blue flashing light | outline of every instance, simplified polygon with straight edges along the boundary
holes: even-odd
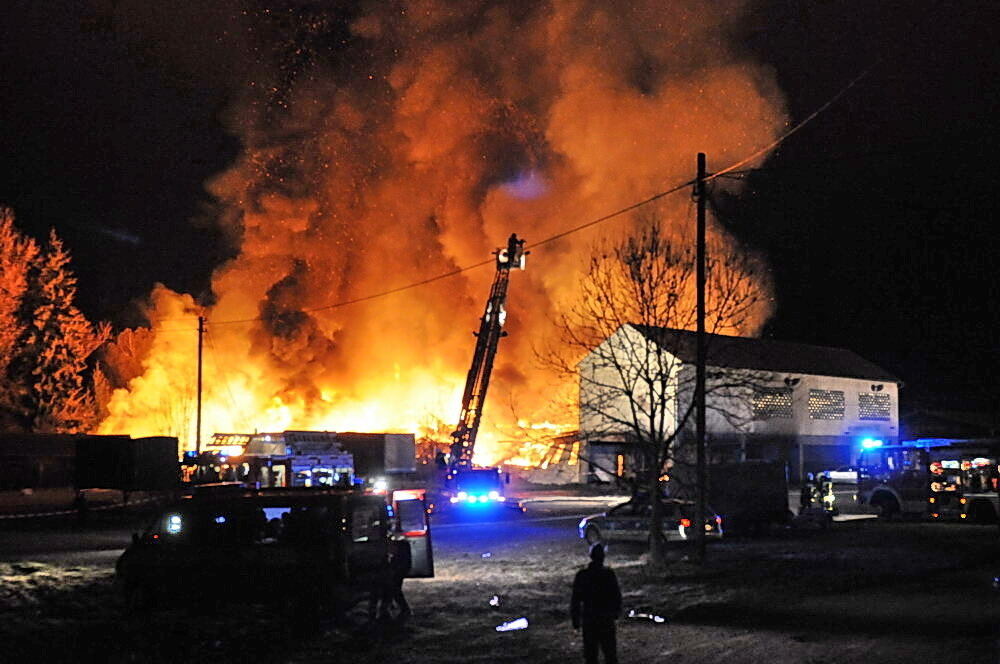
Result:
[[[215,518],[215,523],[220,524],[222,524],[226,522],[226,520],[225,516],[220,515],[216,517]]]
[[[884,442],[880,439],[869,438],[865,438],[861,441],[861,445],[863,449],[871,449],[883,447]]]

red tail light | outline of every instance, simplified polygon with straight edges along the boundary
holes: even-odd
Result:
[[[691,525],[691,520],[686,518],[684,518],[680,520],[680,525],[685,528],[689,528]]]

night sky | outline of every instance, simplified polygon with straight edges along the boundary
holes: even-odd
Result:
[[[752,56],[774,68],[794,124],[826,102],[856,75],[870,68],[870,73],[834,105],[785,142],[760,172],[748,175],[748,191],[737,200],[717,200],[719,216],[739,238],[764,252],[774,269],[778,310],[764,334],[780,339],[850,348],[897,374],[905,383],[904,406],[994,407],[1000,400],[993,379],[1000,366],[1000,307],[994,273],[999,255],[995,223],[999,53],[994,30],[1000,23],[1000,4],[988,1],[917,2],[772,0],[754,3],[737,39]],[[81,306],[90,317],[123,325],[137,322],[131,304],[159,281],[178,291],[205,294],[212,271],[232,251],[213,225],[213,202],[203,183],[231,163],[240,147],[219,120],[233,93],[217,49],[238,47],[207,38],[196,24],[171,26],[191,44],[184,56],[144,46],[113,21],[115,2],[43,2],[16,0],[6,3],[0,33],[0,125],[3,129],[0,201],[16,209],[19,228],[39,239],[54,226],[73,253]]]

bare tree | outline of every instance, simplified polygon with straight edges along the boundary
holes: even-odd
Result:
[[[652,497],[661,496],[666,485],[674,496],[690,490],[692,446],[680,444],[692,425],[694,372],[683,351],[694,335],[676,331],[693,329],[696,323],[695,252],[667,238],[655,218],[636,234],[594,250],[577,304],[558,320],[561,346],[542,358],[547,364],[579,380],[581,435],[584,440],[626,443],[635,455],[634,493],[645,493],[651,502],[650,562],[657,565],[665,561],[662,503]],[[762,317],[767,305],[750,257],[717,246],[707,261],[708,288],[706,329],[711,333],[738,333]],[[726,398],[712,399],[714,414],[738,425],[749,410],[738,405],[754,375],[738,371],[710,372],[708,390]]]

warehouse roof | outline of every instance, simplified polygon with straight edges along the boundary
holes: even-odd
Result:
[[[900,379],[877,365],[846,349],[764,339],[707,334],[707,362],[709,366],[854,378],[900,383]],[[693,364],[696,360],[696,332],[677,329],[631,324],[633,328],[645,337],[658,344],[684,362]]]

